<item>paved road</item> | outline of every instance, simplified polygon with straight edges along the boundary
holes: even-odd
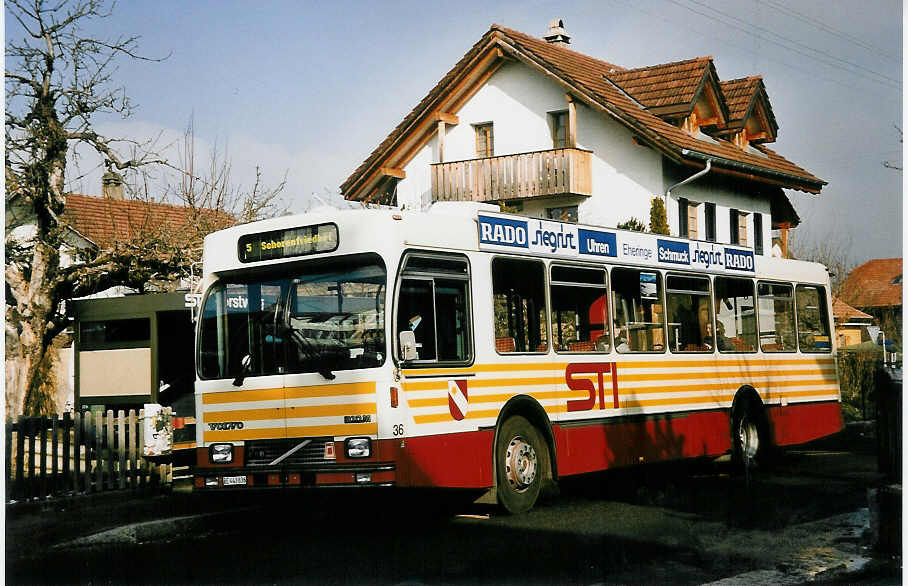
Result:
[[[47,514],[40,519],[14,518],[7,531],[7,584],[49,583],[245,583],[532,584],[657,583],[699,584],[742,575],[758,576],[756,582],[802,581],[810,572],[842,565],[842,552],[856,556],[866,553],[860,536],[866,516],[850,514],[866,506],[866,487],[877,480],[872,454],[819,447],[787,454],[775,471],[757,473],[750,486],[728,475],[725,465],[713,463],[656,466],[627,472],[598,474],[561,482],[561,494],[522,517],[501,516],[491,505],[471,503],[473,495],[385,492],[297,493],[237,501],[201,501],[198,495],[156,500],[146,519],[195,515],[181,520],[139,525],[145,532],[108,531],[86,541],[84,534],[111,528],[117,507],[129,508],[129,502],[112,505],[101,523],[95,508],[59,513],[59,522],[47,526]],[[31,548],[36,542],[70,543],[44,552]]]

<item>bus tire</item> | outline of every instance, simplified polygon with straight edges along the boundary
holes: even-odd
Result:
[[[753,467],[761,463],[770,450],[768,439],[765,434],[760,411],[760,406],[749,400],[744,400],[735,405],[732,420],[732,465],[735,472],[744,474],[747,467]]]
[[[534,505],[539,495],[542,484],[549,472],[550,461],[547,445],[541,433],[525,417],[514,415],[505,420],[498,432],[495,455],[497,486],[496,495],[499,504],[510,514],[520,514],[530,510]]]

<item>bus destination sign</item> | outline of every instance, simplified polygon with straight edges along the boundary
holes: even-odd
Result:
[[[746,248],[708,242],[670,239],[651,234],[595,228],[574,224],[508,215],[497,215],[478,214],[480,249],[492,251],[522,251],[529,254],[565,258],[609,258],[616,261],[653,266],[683,266],[714,271],[754,273],[754,252]]]
[[[338,227],[332,223],[321,224],[245,235],[241,236],[238,243],[238,257],[241,262],[250,262],[272,260],[334,251],[338,245]]]

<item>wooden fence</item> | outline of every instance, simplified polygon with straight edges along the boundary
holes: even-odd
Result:
[[[143,458],[144,434],[144,410],[125,412],[121,410],[115,416],[113,411],[101,412],[66,413],[61,416],[20,417],[15,421],[8,420],[6,424],[6,502],[31,499],[41,499],[57,495],[94,493],[102,491],[135,489],[164,486],[172,482],[172,467],[168,464],[156,464]]]

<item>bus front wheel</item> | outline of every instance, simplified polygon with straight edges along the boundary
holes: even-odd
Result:
[[[732,461],[734,470],[740,473],[745,472],[757,463],[764,463],[770,447],[760,424],[758,405],[754,405],[750,400],[736,407],[732,419]]]
[[[506,419],[499,431],[496,446],[497,501],[510,514],[519,514],[530,510],[537,500],[542,483],[549,471],[549,457],[547,445],[538,429],[522,416],[513,416]]]

